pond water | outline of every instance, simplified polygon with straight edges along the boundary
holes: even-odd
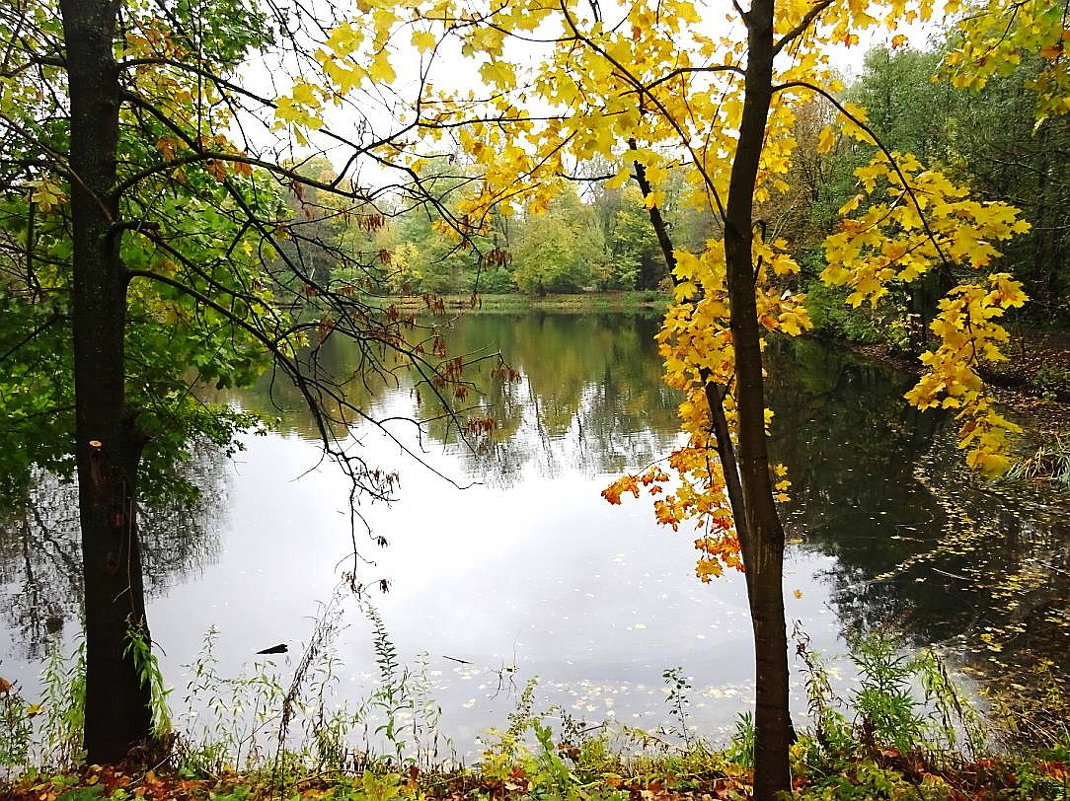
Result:
[[[400,500],[390,506],[363,503],[359,511],[389,546],[379,549],[358,529],[358,579],[374,587],[385,578],[390,591],[369,593],[372,615],[338,587],[355,564],[346,479],[320,460],[308,421],[286,396],[266,385],[237,399],[244,407],[282,416],[281,432],[249,438],[233,460],[207,453],[192,466],[207,500],[195,516],[156,512],[146,524],[151,628],[177,707],[181,707],[190,671],[212,628],[218,676],[274,671],[287,685],[320,619],[332,622],[333,693],[355,705],[381,687],[373,642],[376,616],[410,674],[411,693],[442,707],[438,728],[461,754],[473,754],[481,731],[504,725],[526,681],[538,675],[537,706],[555,705],[578,721],[616,721],[650,731],[673,724],[663,672],[679,665],[690,680],[690,724],[718,739],[752,698],[752,649],[741,575],[728,575],[706,585],[694,579],[693,536],[657,527],[646,500],[611,508],[598,494],[615,476],[662,457],[677,440],[676,396],[662,385],[653,338],[659,319],[646,314],[473,314],[457,319],[447,337],[453,352],[500,350],[519,374],[517,382],[483,381],[500,427],[486,452],[472,453],[435,424],[420,432],[404,419],[419,415],[421,402],[407,385],[362,390],[364,408],[376,419],[393,418],[388,435],[366,424],[351,430],[370,463],[400,472]],[[793,500],[784,510],[790,539],[786,568],[787,614],[825,655],[843,654],[845,632],[859,628],[896,631],[910,647],[940,644],[956,666],[980,679],[1043,666],[1057,676],[1069,676],[1070,549],[1061,498],[974,484],[958,466],[959,458],[939,418],[911,410],[901,401],[905,378],[812,341],[777,344],[769,350],[770,404],[776,413],[771,447],[790,472]],[[0,534],[0,673],[33,696],[45,641],[55,632],[71,648],[77,623],[77,554],[71,517],[72,488],[42,479],[35,512],[9,521]],[[286,642],[290,653],[261,657],[255,651]],[[402,453],[395,438],[420,451],[423,465]],[[794,697],[800,714],[806,708],[797,677]]]

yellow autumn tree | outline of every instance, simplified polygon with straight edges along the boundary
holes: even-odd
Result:
[[[982,89],[993,76],[1010,75],[1026,55],[1040,55],[1041,67],[1025,88],[1035,93],[1038,99],[1036,115],[1038,127],[1045,119],[1070,113],[1070,19],[1065,5],[1045,0],[985,0],[972,4],[957,23],[958,35],[955,46],[945,59],[944,74],[956,88]]]
[[[355,88],[386,80],[407,83],[415,96],[404,114],[415,139],[403,149],[395,139],[384,158],[405,158],[418,175],[430,159],[462,148],[479,190],[467,193],[454,223],[458,236],[481,232],[492,210],[540,212],[583,161],[616,164],[610,185],[637,182],[675,282],[674,301],[658,337],[667,382],[684,393],[679,416],[688,441],[661,466],[615,482],[604,494],[613,503],[624,494],[653,493],[657,520],[676,529],[687,520],[697,527],[698,573],[705,580],[731,567],[745,569],[756,651],[756,798],[769,799],[790,787],[787,754],[791,739],[782,584],[784,536],[775,503],[786,498],[791,480],[768,461],[761,339],[768,333],[801,334],[811,326],[801,297],[788,289],[798,266],[755,211],[784,191],[795,147],[792,124],[799,105],[818,97],[834,106],[838,130],[874,147],[873,160],[857,172],[858,194],[841,210],[842,222],[826,243],[826,283],[850,287],[849,303],[874,303],[894,284],[908,284],[936,270],[951,287],[932,326],[938,345],[923,356],[924,374],[907,397],[918,406],[953,408],[960,418],[962,446],[971,465],[991,475],[1006,466],[1003,450],[1014,425],[998,414],[978,374],[983,361],[999,359],[1007,334],[999,323],[1006,310],[1025,302],[1019,284],[996,271],[999,242],[1027,228],[1012,208],[982,202],[910,154],[889,152],[867,122],[865,109],[841,103],[828,52],[835,46],[858,44],[860,36],[962,11],[955,0],[938,9],[933,0],[751,0],[750,7],[683,0],[645,0],[603,5],[593,0],[357,0],[358,16],[333,28],[319,52],[321,80],[300,83],[279,103],[279,121],[301,130],[315,128],[322,105]],[[675,249],[663,211],[668,183],[678,177],[687,186],[682,202],[711,212],[716,222],[701,253]],[[968,38],[956,57],[959,65],[978,56]],[[836,131],[831,127],[820,136],[820,148],[830,148]],[[990,0],[994,20],[1007,0]],[[1033,16],[1046,22],[1049,15],[1036,2]]]

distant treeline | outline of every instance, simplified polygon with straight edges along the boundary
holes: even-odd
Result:
[[[382,213],[356,215],[332,210],[328,195],[292,195],[294,238],[302,240],[303,268],[328,283],[395,295],[431,293],[565,293],[585,291],[667,289],[667,270],[637,185],[611,188],[604,179],[617,171],[612,164],[583,163],[547,207],[473,221],[464,215],[464,200],[473,180],[461,155],[453,154],[428,167],[427,186],[440,202],[436,205],[392,197],[377,204]],[[1070,157],[1070,115],[1035,123],[1035,93],[1020,89],[1041,69],[1041,58],[1025,59],[1010,76],[992,79],[981,92],[958,90],[935,77],[942,54],[939,47],[929,51],[875,49],[868,54],[862,74],[846,86],[843,97],[867,107],[870,125],[889,150],[912,154],[972,188],[981,200],[1004,200],[1018,207],[1033,229],[1007,245],[999,269],[1010,269],[1022,280],[1032,301],[1027,312],[1038,323],[1070,322]],[[849,338],[903,341],[911,334],[901,321],[907,311],[923,324],[952,277],[937,274],[892,293],[881,308],[860,312],[844,309],[839,294],[816,280],[824,264],[822,240],[838,226],[838,210],[859,191],[855,170],[871,160],[873,148],[846,137],[817,146],[834,109],[817,100],[794,110],[795,159],[778,192],[757,210],[766,236],[783,239],[804,268],[792,289],[810,291],[810,309],[818,326]],[[663,210],[677,248],[696,250],[721,233],[714,214],[685,197],[683,180],[670,169],[659,188],[667,198]],[[331,177],[330,163],[320,158],[300,167],[316,177]],[[470,233],[463,245],[446,232],[452,227]]]

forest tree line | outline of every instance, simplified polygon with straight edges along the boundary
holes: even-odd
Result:
[[[668,290],[671,281],[639,189],[631,184],[616,188],[606,184],[612,170],[597,163],[582,164],[570,185],[545,208],[492,217],[485,234],[467,239],[462,246],[442,233],[450,203],[463,197],[475,174],[460,154],[450,157],[449,169],[426,177],[448,199],[445,207],[383,202],[384,214],[356,219],[333,208],[331,195],[313,190],[290,195],[294,230],[306,242],[331,242],[338,248],[303,248],[318,277],[391,294],[512,293],[544,294],[626,290]],[[1042,69],[1042,57],[1024,58],[1011,76],[994,76],[980,92],[935,79],[946,47],[923,50],[882,48],[869,51],[861,74],[844,88],[843,98],[868,108],[870,123],[890,151],[911,153],[973,189],[983,201],[1004,201],[1020,209],[1033,228],[1005,245],[1004,262],[1024,284],[1031,301],[1026,311],[1036,323],[1057,324],[1070,320],[1070,266],[1067,255],[1070,238],[1070,122],[1062,115],[1035,123],[1037,95],[1022,90]],[[835,110],[817,99],[797,110],[794,134],[799,147],[792,173],[784,178],[785,190],[761,206],[759,215],[771,238],[782,238],[804,269],[794,288],[808,291],[810,310],[819,329],[851,339],[906,342],[903,312],[923,314],[926,304],[942,294],[942,287],[913,286],[914,297],[901,290],[872,310],[852,311],[841,302],[847,293],[824,286],[817,277],[825,265],[821,244],[837,223],[840,209],[858,190],[855,170],[869,162],[871,148],[845,136],[827,144],[819,141]],[[675,243],[686,250],[701,250],[706,239],[720,234],[715,216],[687,204],[684,184],[669,174],[666,205]],[[331,163],[321,156],[297,165],[301,172],[315,178],[334,178]],[[370,276],[367,265],[378,265],[378,275]],[[362,267],[346,270],[350,259]]]

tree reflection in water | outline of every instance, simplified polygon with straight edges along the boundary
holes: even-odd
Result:
[[[910,378],[811,340],[773,342],[768,349],[774,456],[789,467],[792,501],[783,508],[794,551],[827,554],[830,604],[844,629],[895,630],[914,645],[941,644],[956,651],[958,664],[997,684],[1032,686],[1036,664],[1063,682],[1070,674],[1070,504],[1066,496],[1009,484],[982,484],[966,473],[949,432],[955,421],[911,409],[901,400]],[[459,318],[447,333],[451,354],[501,352],[516,376],[477,372],[465,415],[493,417],[498,423],[473,452],[459,441],[457,421],[435,416],[434,405],[411,385],[353,381],[353,397],[372,419],[429,417],[420,427],[426,456],[442,459],[457,481],[476,480],[501,489],[521,487],[526,480],[579,472],[592,480],[592,498],[600,479],[642,466],[668,453],[677,437],[677,395],[665,388],[653,337],[659,324],[656,314],[476,314]],[[31,488],[0,514],[0,610],[22,654],[36,659],[49,635],[77,617],[80,588],[72,485],[41,475]],[[223,454],[210,453],[193,462],[191,480],[203,489],[201,505],[178,504],[145,511],[147,577],[154,595],[216,557],[228,503]],[[285,385],[268,381],[237,399],[245,408],[280,417],[283,431],[311,432],[297,399]],[[356,354],[330,344],[320,352],[321,366],[343,375],[356,369]],[[597,525],[613,526],[616,512],[606,508]],[[284,551],[263,554],[265,559],[287,560],[293,555]],[[267,463],[265,475],[283,469]],[[402,470],[419,470],[409,459]]]
[[[528,468],[545,477],[559,473],[562,467],[578,468],[586,475],[621,472],[663,457],[677,436],[679,394],[664,385],[654,336],[661,324],[657,312],[623,313],[534,312],[463,315],[448,323],[439,321],[450,357],[501,353],[514,372],[511,376],[493,369],[494,360],[486,361],[468,375],[474,386],[473,394],[457,404],[457,418],[444,417],[428,388],[414,386],[410,374],[399,374],[395,383],[354,375],[345,386],[351,400],[364,409],[369,420],[386,420],[397,427],[405,417],[421,421],[422,440],[446,445],[448,452],[462,460],[467,478],[498,487],[511,486]],[[283,427],[311,439],[318,436],[295,390],[268,377],[236,398],[244,407],[271,416],[280,415]],[[350,342],[331,340],[319,351],[319,365],[340,375],[352,374],[358,354]],[[493,419],[494,429],[462,440],[461,430],[466,420]]]
[[[954,418],[909,407],[902,398],[911,378],[812,339],[773,341],[768,348],[769,406],[776,412],[772,429],[774,458],[788,465],[792,500],[784,509],[788,531],[798,546],[835,557],[828,574],[836,613],[847,630],[895,630],[915,645],[941,644],[958,650],[964,665],[998,678],[1044,659],[1057,677],[1070,677],[1070,543],[1065,522],[1068,498],[1023,487],[980,482],[965,469],[950,434]],[[676,437],[678,396],[664,386],[654,338],[659,322],[657,315],[536,313],[471,315],[459,318],[447,333],[451,353],[500,351],[520,376],[516,381],[485,375],[473,377],[481,393],[473,398],[470,414],[493,417],[498,425],[475,453],[459,442],[455,423],[438,418],[425,424],[424,434],[461,459],[469,478],[506,488],[530,473],[551,477],[563,467],[578,468],[586,475],[616,474],[663,457]],[[412,388],[396,387],[392,399],[361,386],[370,407],[383,415],[400,409],[387,407]],[[422,401],[413,395],[413,405],[399,408],[419,417]]]
[[[82,582],[76,482],[37,470],[29,487],[0,506],[0,604],[7,628],[13,633],[17,658],[33,661],[43,657],[49,640],[63,633],[71,622],[80,620]],[[143,509],[139,520],[142,531],[146,589],[151,598],[165,595],[174,582],[214,561],[218,556],[227,492],[224,454],[216,449],[202,449],[195,458],[183,466],[183,482],[199,490],[195,498],[187,493]]]
[[[614,474],[662,458],[671,448],[678,431],[677,406],[682,398],[661,381],[661,364],[653,337],[661,324],[657,314],[539,314],[497,315],[459,320],[451,340],[463,353],[499,345],[507,361],[520,374],[517,381],[496,380],[487,383],[482,410],[500,424],[483,442],[479,452],[455,447],[469,474],[493,486],[509,486],[530,469],[540,476],[553,476],[566,467],[587,475]],[[455,443],[457,438],[444,430],[431,432],[438,438]]]
[[[902,399],[910,378],[812,341],[781,342],[770,349],[770,404],[776,411],[773,429],[776,456],[789,467],[793,500],[786,510],[790,532],[802,545],[836,557],[829,574],[837,614],[846,629],[897,631],[915,645],[941,644],[953,652],[963,668],[1004,687],[1041,668],[1065,686],[1070,678],[1070,534],[1066,522],[1070,501],[1065,495],[1019,484],[983,482],[966,470],[952,438],[953,419],[910,409]]]

